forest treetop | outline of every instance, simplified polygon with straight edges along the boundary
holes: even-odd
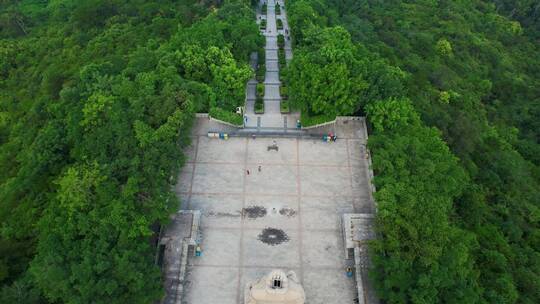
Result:
[[[246,83],[253,73],[247,62],[250,53],[257,50],[264,42],[255,23],[255,14],[247,1],[144,1],[106,0],[76,1],[27,1],[4,1],[0,6],[0,187],[0,219],[2,223],[0,242],[0,302],[5,303],[150,303],[163,296],[160,269],[154,264],[155,246],[151,241],[160,223],[166,223],[170,214],[177,210],[179,202],[171,189],[184,158],[180,151],[188,142],[193,114],[198,111],[207,112],[213,107],[229,112],[243,103]]]

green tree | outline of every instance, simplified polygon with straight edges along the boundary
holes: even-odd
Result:
[[[293,38],[294,42],[301,44],[305,37],[304,32],[309,30],[317,26],[322,26],[325,22],[323,18],[314,10],[309,1],[303,0],[293,2],[287,6],[288,10],[288,20],[291,27],[291,35]]]
[[[373,273],[379,296],[388,303],[469,303],[478,302],[480,290],[477,282],[470,248],[476,244],[472,235],[456,227],[450,220],[453,200],[460,195],[467,181],[467,176],[440,137],[440,133],[435,129],[422,126],[418,116],[407,101],[390,100],[367,107],[369,118],[375,122],[375,135],[370,137],[369,145],[373,153],[373,169],[376,173],[375,182],[377,189],[375,196],[378,207],[376,228],[381,237],[372,243],[374,265]]]
[[[158,268],[149,268],[144,265],[151,264],[150,245],[143,240],[150,235],[148,219],[144,216],[135,216],[131,210],[134,206],[135,193],[123,193],[121,198],[116,196],[115,183],[95,165],[69,168],[58,181],[59,188],[57,196],[40,221],[40,239],[37,256],[32,264],[32,271],[40,287],[44,290],[46,297],[54,301],[61,300],[67,302],[126,303],[147,303],[160,296],[160,275]]]
[[[241,102],[247,78],[251,71],[247,66],[247,54],[258,49],[263,40],[254,22],[254,11],[246,7],[246,1],[229,1],[222,3],[211,1],[114,1],[70,1],[4,1],[0,7],[0,171],[0,303],[85,302],[150,303],[162,296],[159,271],[154,264],[155,251],[150,241],[155,235],[150,228],[166,222],[169,214],[176,210],[179,202],[170,190],[183,159],[181,148],[188,140],[194,110],[207,111],[219,101],[226,107]]]
[[[374,102],[366,106],[366,110],[369,115],[369,119],[377,131],[383,131],[386,129],[395,129],[405,127],[419,123],[419,118],[411,102],[406,99],[395,99],[394,98],[387,100]]]
[[[254,76],[254,72],[248,65],[237,65],[233,58],[231,53],[227,51],[223,51],[216,48],[210,48],[208,54],[209,62],[209,66],[212,73],[212,85],[218,97],[217,102],[218,106],[230,111],[234,110],[237,106],[241,106],[244,102],[245,88],[247,81]]]
[[[438,40],[436,46],[436,50],[439,55],[443,57],[447,57],[452,56],[452,47],[451,43],[447,40],[443,38]]]
[[[290,95],[296,107],[311,115],[323,114],[328,116],[349,115],[355,112],[361,94],[367,87],[360,63],[355,56],[355,49],[351,42],[350,37],[343,28],[337,27],[310,31],[306,39],[306,47],[297,51],[286,74],[290,89]]]
[[[535,22],[533,1],[476,0],[465,2],[446,2],[368,1],[352,4],[340,1],[313,1],[309,2],[323,18],[327,18],[329,26],[341,25],[350,32],[354,42],[364,46],[381,68],[368,64],[367,82],[369,86],[362,104],[388,111],[376,101],[409,98],[423,123],[438,129],[469,177],[463,194],[454,198],[453,227],[460,227],[475,239],[467,245],[473,262],[473,275],[479,288],[477,296],[470,296],[471,302],[494,303],[535,303],[540,301],[538,293],[540,270],[536,262],[539,250],[534,236],[540,229],[536,215],[540,194],[538,128],[537,123],[539,90],[537,85],[540,57],[536,41],[539,22]],[[402,280],[401,272],[395,271],[376,277],[382,285],[388,281],[395,285]],[[422,290],[410,288],[408,292],[402,292],[398,301],[406,302],[412,299],[424,299]],[[383,133],[399,132],[402,126],[389,129],[382,119],[368,115],[376,130],[384,127]],[[434,273],[424,272],[426,280],[438,280]],[[384,65],[392,65],[402,71],[404,77],[400,77],[396,70],[388,69]],[[395,163],[402,160],[382,158],[380,162]],[[393,91],[394,84],[400,82],[405,89]],[[415,154],[408,150],[401,150],[412,158],[416,158]],[[440,297],[435,302],[449,301],[450,297]]]

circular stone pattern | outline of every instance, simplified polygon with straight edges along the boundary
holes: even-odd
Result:
[[[258,240],[259,240],[264,243],[273,246],[278,245],[289,240],[288,236],[283,230],[274,228],[265,228],[258,236]]]

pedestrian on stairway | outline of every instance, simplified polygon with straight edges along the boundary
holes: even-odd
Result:
[[[261,166],[259,164],[258,168],[258,172],[261,172],[262,170]]]
[[[250,175],[250,171],[248,170],[246,170],[247,175]]]

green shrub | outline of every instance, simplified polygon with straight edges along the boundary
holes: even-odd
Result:
[[[288,68],[286,67],[282,67],[284,68],[281,68],[279,72],[280,76],[280,78],[284,79],[285,82],[287,80]],[[285,85],[283,86],[287,86],[287,84],[282,81],[282,83]]]
[[[284,68],[286,64],[286,60],[285,51],[284,49],[279,49],[278,52],[278,60],[280,67],[280,69],[282,69]]]
[[[267,14],[267,5],[268,4],[264,3],[261,8],[261,13],[265,15]]]
[[[255,104],[254,110],[256,114],[264,114],[264,101],[262,97],[257,97]]]
[[[261,30],[265,30],[266,28],[267,23],[266,19],[262,19],[264,20],[261,20],[260,24],[260,28]]]
[[[280,110],[282,114],[286,114],[290,113],[290,106],[288,101],[281,101],[280,106]]]
[[[265,87],[264,83],[258,83],[256,86],[256,91],[257,97],[263,97],[264,95]]]
[[[281,15],[281,8],[279,4],[276,4],[275,7],[275,14],[277,15]]]
[[[308,114],[302,113],[301,114],[300,120],[303,127],[307,127],[328,122],[335,120],[336,116],[332,115],[323,115],[309,116]]]
[[[265,62],[265,58],[266,52],[264,47],[261,47],[258,51],[258,63],[260,64],[264,64]]]
[[[285,43],[285,38],[283,34],[279,34],[277,38],[278,47],[282,49],[283,47],[284,49]]]
[[[209,114],[211,117],[220,120],[239,126],[243,124],[243,119],[242,115],[232,112],[227,111],[217,107],[214,107],[210,109]]]
[[[266,70],[266,68],[265,64],[259,64],[256,73],[256,78],[258,82],[264,82]]]
[[[283,23],[282,19],[279,19],[278,17],[277,22],[277,29],[279,30],[283,30]]]
[[[280,94],[282,98],[282,99],[287,100],[289,96],[288,95],[288,90],[287,86],[282,85],[280,88]]]

